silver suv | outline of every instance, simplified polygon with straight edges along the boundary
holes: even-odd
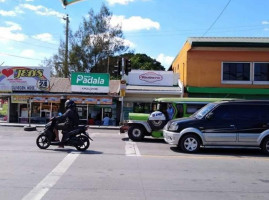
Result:
[[[269,101],[240,100],[236,100],[232,101],[226,101],[211,103],[202,108],[190,117],[173,120],[169,121],[164,128],[164,138],[167,143],[178,146],[182,151],[192,153],[197,152],[200,148],[200,146],[206,146],[245,147],[255,147],[260,148],[267,154],[269,154]]]

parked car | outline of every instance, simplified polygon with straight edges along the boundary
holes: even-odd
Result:
[[[235,100],[233,101],[223,101],[210,103],[189,117],[169,121],[164,128],[164,138],[167,143],[178,146],[182,151],[190,153],[197,152],[200,148],[200,146],[243,147],[255,147],[260,148],[267,154],[269,154],[269,101],[239,100]]]
[[[128,130],[128,135],[131,140],[136,141],[141,141],[146,136],[151,136],[157,138],[163,138],[163,128],[168,121],[169,117],[167,111],[169,107],[172,111],[170,114],[170,118],[172,119],[184,117],[188,117],[207,104],[211,102],[219,101],[224,100],[219,98],[158,98],[152,103],[154,108],[152,113],[148,114],[144,113],[129,113],[129,118],[120,129],[121,132]]]

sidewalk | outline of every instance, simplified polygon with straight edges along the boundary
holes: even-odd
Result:
[[[114,130],[118,130],[121,128],[118,126],[104,126],[100,125],[102,126],[96,125],[88,125],[90,129],[107,129]],[[15,127],[22,127],[29,126],[28,122],[27,124],[23,123],[14,123],[0,122],[0,126]],[[44,129],[45,125],[46,124],[31,124],[31,127],[43,127]]]

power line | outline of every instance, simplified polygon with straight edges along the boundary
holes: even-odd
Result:
[[[19,41],[14,39],[1,36],[0,37],[1,38],[14,41],[15,42],[17,42],[29,45],[38,47],[45,48],[52,50],[58,50],[55,48],[49,47],[41,45],[31,43],[22,41]],[[51,44],[50,42],[49,44]],[[55,46],[56,48],[56,45]]]
[[[230,3],[232,1],[230,0],[228,2],[223,9],[219,15],[211,25],[202,36],[202,37],[206,35],[208,32],[215,24],[221,16]]]
[[[14,55],[0,52],[0,55],[8,56],[20,58],[25,59],[34,60],[43,61],[40,59],[38,59],[26,57]]]

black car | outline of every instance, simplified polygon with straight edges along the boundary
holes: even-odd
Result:
[[[235,147],[233,146],[248,147],[257,147],[262,149],[265,153],[269,154],[269,101],[261,100],[233,100],[229,101],[222,101],[208,104],[190,117],[173,120],[168,122],[164,129],[164,138],[167,143],[179,146],[184,152],[197,152],[201,145],[206,146],[228,146]]]

